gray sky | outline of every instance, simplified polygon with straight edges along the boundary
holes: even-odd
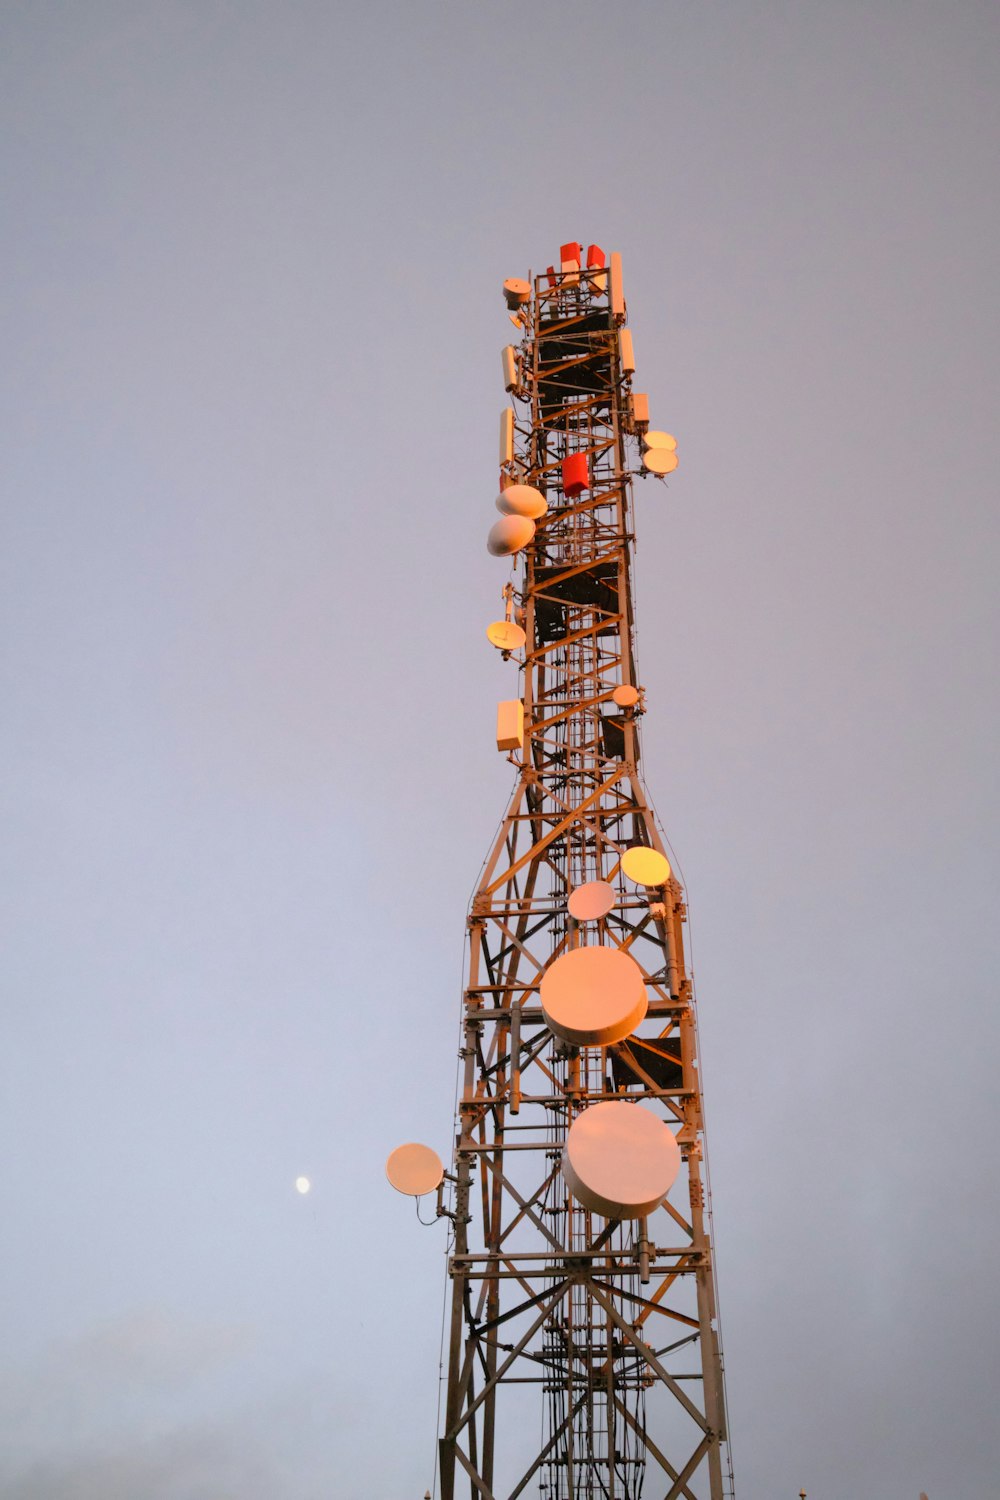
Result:
[[[637,579],[646,776],[688,887],[701,1018],[733,1449],[741,1499],[978,1500],[997,1491],[996,737],[998,8],[979,3],[414,3],[8,3],[0,19],[3,216],[2,534],[3,1100],[0,1488],[8,1500],[402,1500],[432,1483],[444,1239],[383,1183],[384,1155],[404,1138],[449,1148],[466,900],[509,791],[510,768],[491,746],[493,705],[511,679],[482,637],[507,572],[483,548],[495,491],[504,277],[543,267],[570,237],[621,250],[639,371],[656,423],[678,433],[682,465],[668,486],[639,486]]]

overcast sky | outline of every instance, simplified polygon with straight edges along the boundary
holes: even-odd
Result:
[[[8,1500],[417,1500],[433,1482],[444,1237],[384,1184],[383,1158],[402,1139],[449,1149],[466,904],[511,784],[491,741],[494,705],[512,679],[483,637],[508,570],[484,551],[495,491],[504,278],[543,268],[572,237],[621,251],[639,374],[656,425],[678,433],[681,465],[667,486],[639,485],[637,586],[646,778],[688,888],[699,999],[733,1451],[740,1500],[982,1500],[998,1491],[997,790],[998,8],[989,0],[368,3],[256,0],[76,4],[7,0],[0,12],[2,175],[2,1059],[0,1490]]]

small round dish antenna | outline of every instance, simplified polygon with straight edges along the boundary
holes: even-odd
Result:
[[[417,1197],[435,1191],[443,1179],[444,1171],[441,1160],[432,1148],[414,1142],[400,1145],[388,1157],[385,1169],[387,1178],[391,1186],[402,1194]]]
[[[675,451],[677,447],[677,440],[673,435],[659,430],[647,430],[642,440],[644,450],[656,448]]]
[[[678,465],[677,453],[672,450],[664,448],[651,448],[642,455],[642,461],[644,466],[648,471],[658,475],[665,475],[676,469]]]
[[[673,1132],[650,1110],[640,1105],[607,1100],[587,1108],[572,1122],[562,1154],[561,1172],[572,1193],[585,1207],[608,1218],[632,1219],[649,1214],[662,1202],[678,1175],[681,1162],[680,1150]]]
[[[648,1001],[642,972],[635,960],[619,949],[606,946],[588,946],[574,949],[559,956],[545,972],[540,982],[540,998],[543,1015],[550,1030],[564,1040],[578,1046],[611,1045],[632,1033],[645,1016]]]
[[[502,514],[522,516],[532,520],[537,520],[546,514],[548,507],[547,501],[540,491],[531,486],[519,484],[508,485],[495,500],[496,509]]]
[[[639,690],[631,684],[624,683],[617,686],[612,693],[612,699],[617,706],[624,708],[633,707],[639,700]]]
[[[514,311],[530,300],[530,285],[526,280],[518,278],[507,278],[503,284],[503,293],[508,309]]]
[[[669,862],[663,854],[649,846],[635,845],[626,850],[621,859],[621,867],[626,876],[637,884],[649,887],[663,886],[670,877],[671,869]]]
[[[567,904],[570,915],[578,922],[597,920],[607,915],[613,908],[616,902],[616,894],[612,886],[604,881],[594,881],[578,886],[570,893]]]
[[[486,629],[487,638],[494,647],[506,652],[510,652],[521,649],[526,644],[526,634],[522,627],[512,621],[493,621]]]

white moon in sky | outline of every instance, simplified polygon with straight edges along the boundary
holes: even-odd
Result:
[[[307,1194],[310,1190],[311,1184],[309,1179],[304,1176],[299,1176],[295,1182],[295,1187],[300,1194]]]

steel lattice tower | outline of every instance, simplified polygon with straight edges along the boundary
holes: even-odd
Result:
[[[645,704],[636,679],[631,573],[634,474],[658,482],[642,452],[647,399],[632,389],[634,365],[617,255],[607,271],[596,247],[581,268],[566,247],[560,269],[505,288],[521,340],[504,351],[505,382],[513,400],[501,421],[501,486],[524,483],[543,492],[549,510],[514,560],[514,620],[525,632],[520,684],[525,717],[516,788],[471,906],[456,1143],[451,1167],[452,1287],[446,1399],[439,1453],[442,1500],[469,1489],[472,1500],[509,1500],[528,1491],[549,1500],[635,1500],[640,1494],[718,1500],[731,1493],[712,1253],[703,1166],[704,1136],[694,1001],[685,965],[683,891],[671,871],[657,887],[636,886],[619,867],[624,852],[636,844],[664,852],[640,773],[639,720]],[[567,1132],[580,1113],[609,1100],[640,1102],[665,1120],[680,1147],[683,1168],[666,1202],[646,1219],[604,1218],[572,1196],[560,1167]],[[639,962],[648,997],[647,1015],[632,1035],[611,1046],[570,1046],[547,1027],[538,994],[543,973],[562,954],[588,943],[618,948]],[[575,922],[566,903],[575,887],[599,880],[614,886],[615,904],[600,920]],[[566,458],[586,456],[586,487],[569,484]]]

